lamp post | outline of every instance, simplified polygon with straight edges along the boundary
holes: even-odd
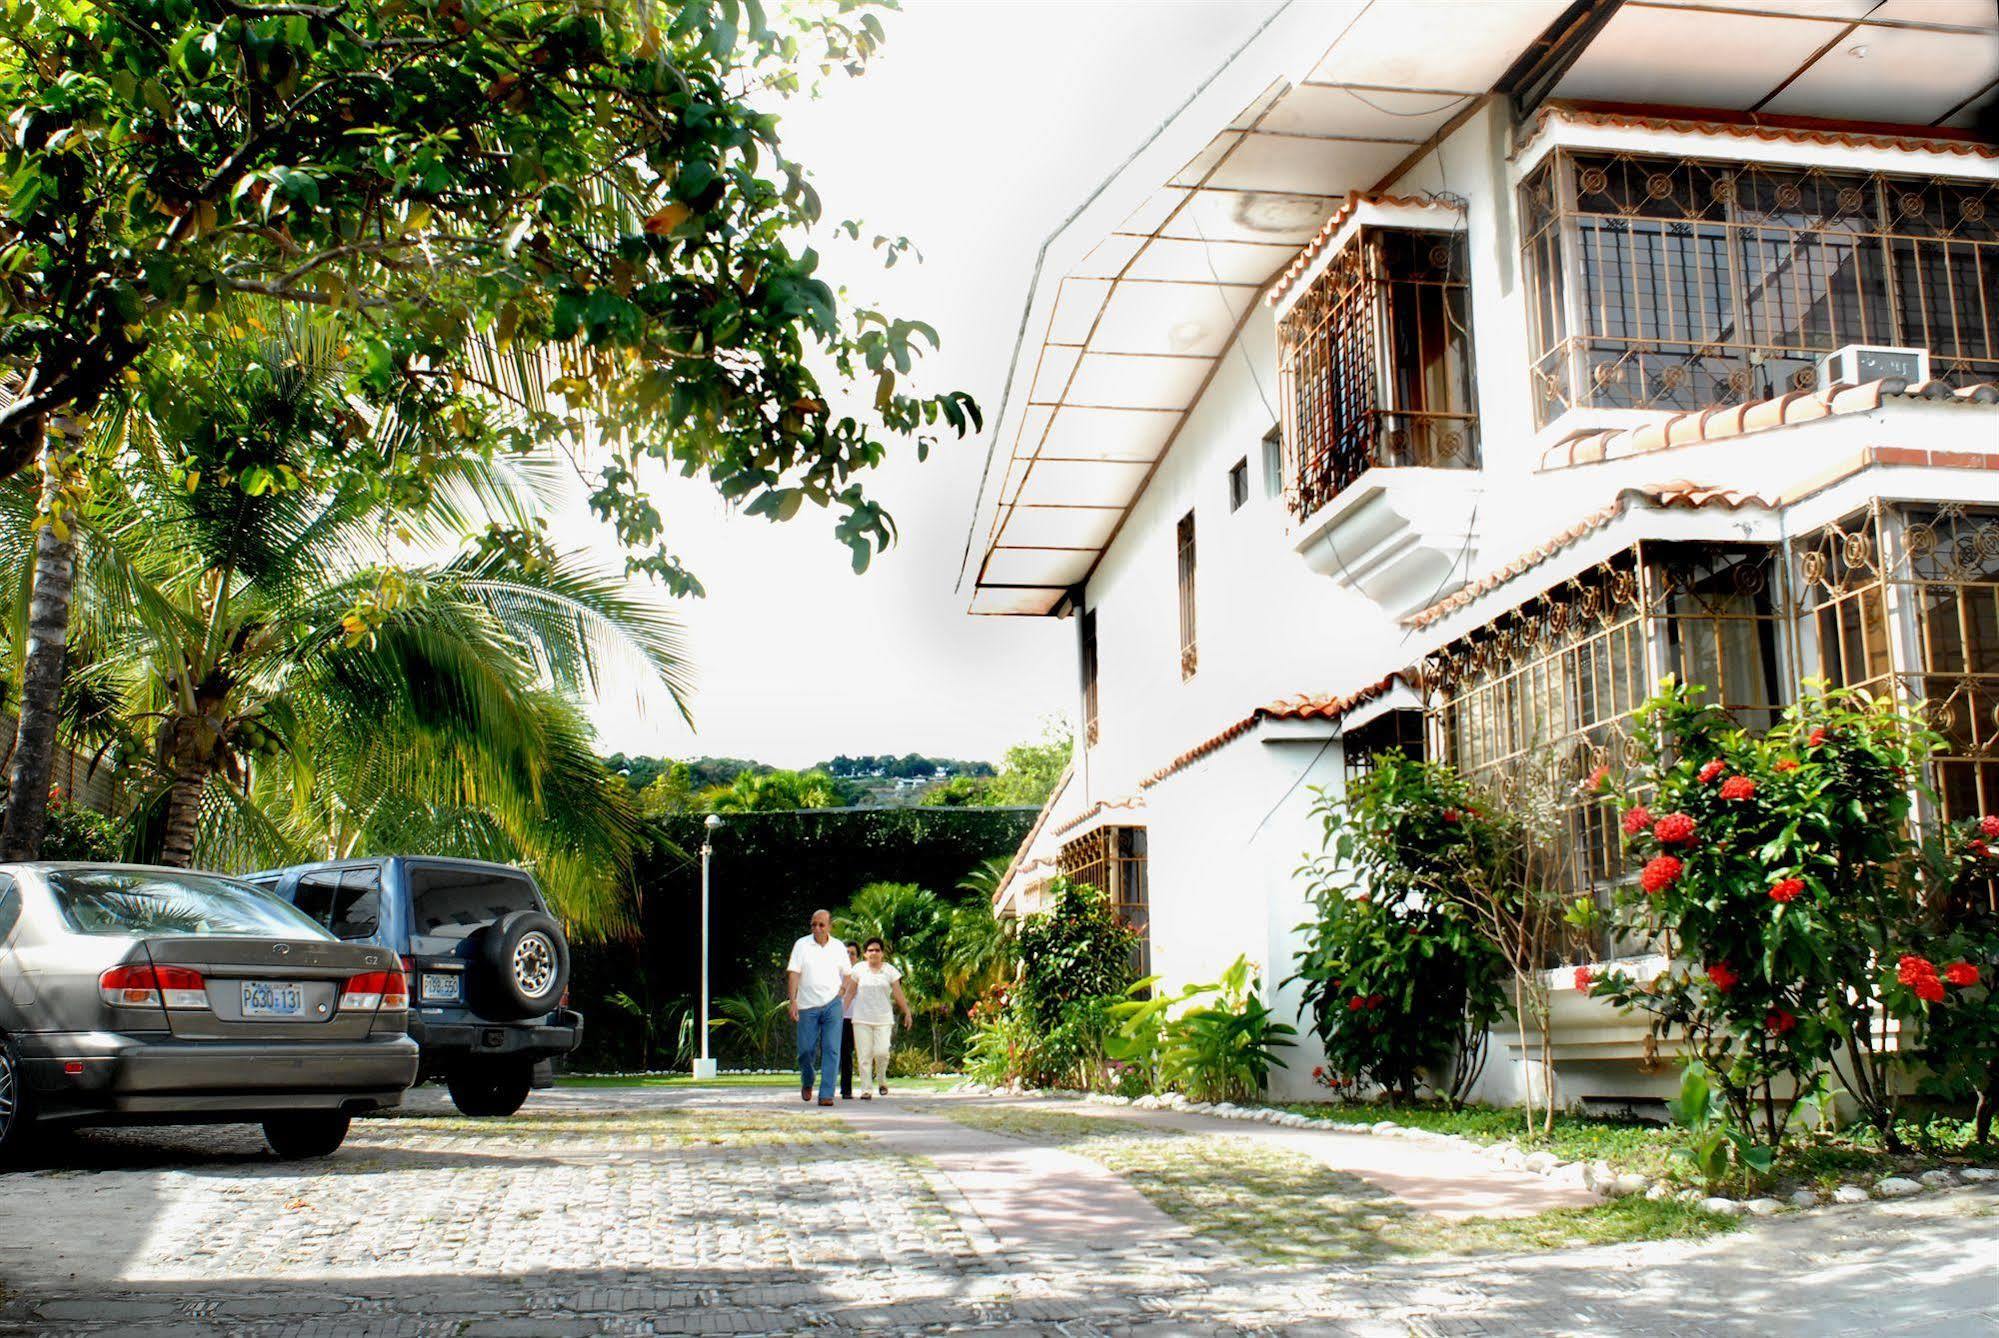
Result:
[[[717,1071],[717,1063],[710,1055],[709,999],[710,867],[713,834],[724,824],[719,816],[711,813],[704,819],[704,840],[700,851],[701,861],[699,1007],[700,1055],[693,1063],[693,1077],[698,1080],[715,1078]]]

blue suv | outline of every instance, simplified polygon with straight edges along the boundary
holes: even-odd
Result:
[[[518,1111],[532,1088],[553,1082],[552,1059],[574,1051],[582,1040],[583,1018],[566,1007],[570,960],[568,943],[530,875],[510,866],[463,859],[397,856],[322,862],[251,874],[245,879],[278,895],[345,941],[378,945],[400,955],[409,985],[408,1031],[420,1048],[421,1079],[443,1077],[456,1107],[468,1116],[506,1116]]]

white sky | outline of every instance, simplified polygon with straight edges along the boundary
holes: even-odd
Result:
[[[905,0],[905,10],[884,14],[885,51],[863,78],[834,80],[821,100],[790,107],[781,130],[787,154],[811,168],[830,225],[857,216],[877,232],[911,237],[925,261],[884,272],[858,255],[831,252],[824,275],[860,302],[935,325],[944,349],[918,367],[920,388],[965,387],[994,420],[1036,252],[1045,237],[1270,12],[1272,1],[1097,3],[984,0]],[[667,479],[658,494],[672,544],[709,590],[706,599],[681,601],[699,681],[693,704],[698,734],[657,706],[639,710],[630,691],[609,689],[593,714],[605,752],[740,756],[797,767],[841,753],[916,753],[996,760],[1007,744],[1038,735],[1047,717],[1073,715],[1073,626],[1065,620],[970,618],[955,584],[987,440],[946,441],[920,466],[911,446],[874,474],[866,485],[899,522],[901,541],[856,578],[828,514],[809,510],[784,526],[728,513],[704,483]]]

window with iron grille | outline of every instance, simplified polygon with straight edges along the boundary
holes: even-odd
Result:
[[[1552,155],[1521,186],[1537,425],[1575,407],[1692,410],[1815,387],[1820,356],[1850,343],[1920,348],[1932,353],[1932,375],[1960,384],[1999,377],[1999,183],[1563,149]]]
[[[1820,674],[1836,686],[1859,687],[1927,701],[1931,724],[1946,740],[1932,767],[1942,818],[1956,820],[1999,811],[1999,512],[1957,505],[1878,506],[1825,528],[1799,545],[1800,618],[1816,636]]]
[[[1345,776],[1349,784],[1373,771],[1378,758],[1393,750],[1418,761],[1426,757],[1423,711],[1413,709],[1387,711],[1357,727],[1345,729],[1341,735]]]
[[[1180,666],[1183,679],[1191,678],[1196,671],[1198,662],[1196,634],[1196,550],[1194,513],[1188,512],[1178,523],[1176,536]]]
[[[1075,882],[1093,885],[1109,897],[1117,920],[1139,934],[1133,957],[1134,973],[1140,977],[1150,974],[1149,899],[1147,868],[1147,832],[1143,827],[1104,827],[1064,844],[1058,855],[1058,871]]]
[[[1247,502],[1249,493],[1248,462],[1246,457],[1232,466],[1228,474],[1229,509],[1231,513],[1239,510]]]
[[[1787,608],[1778,551],[1770,546],[1645,542],[1440,650],[1426,663],[1433,726],[1442,757],[1502,803],[1523,810],[1565,812],[1576,890],[1602,887],[1625,872],[1614,810],[1584,784],[1598,766],[1623,764],[1633,714],[1657,688],[1661,670],[1707,687],[1709,696],[1751,728],[1766,728],[1785,699],[1786,673],[1779,633]]]
[[[1099,658],[1096,610],[1086,610],[1081,614],[1079,631],[1085,746],[1094,746],[1099,740]]]
[[[1479,467],[1479,446],[1464,239],[1459,233],[1363,227],[1284,316],[1279,325],[1280,390],[1293,483],[1292,508],[1301,517],[1326,504],[1368,468],[1376,466]]]

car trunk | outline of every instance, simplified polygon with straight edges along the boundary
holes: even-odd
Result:
[[[341,988],[353,975],[396,968],[396,959],[384,949],[343,943],[254,937],[178,936],[144,939],[143,948],[154,967],[188,967],[202,974],[209,1006],[205,1009],[168,1008],[165,1015],[175,1037],[194,1040],[362,1040],[370,1034],[378,1009],[340,1011]]]
[[[483,973],[489,969],[480,960],[480,931],[513,911],[544,909],[531,880],[523,875],[478,867],[414,864],[409,873],[411,914],[410,955],[415,978],[411,982],[412,1006],[476,1006],[480,1001]],[[455,978],[457,993],[448,992]]]

